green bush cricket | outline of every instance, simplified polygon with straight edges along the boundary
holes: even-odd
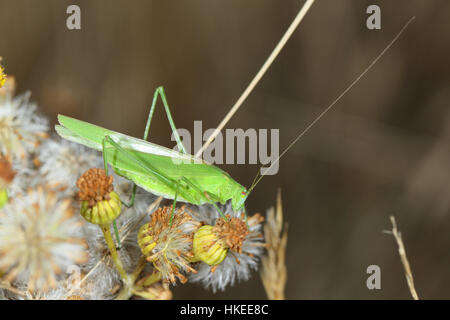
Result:
[[[248,195],[247,189],[231,178],[229,174],[215,166],[191,155],[187,154],[176,129],[166,98],[163,87],[158,87],[155,92],[146,125],[143,140],[132,137],[82,121],[62,115],[58,116],[59,125],[55,126],[56,131],[61,137],[74,142],[79,143],[102,152],[104,161],[104,169],[108,175],[108,163],[117,174],[134,182],[130,203],[125,205],[129,207],[133,205],[136,192],[136,185],[154,194],[165,198],[174,200],[173,211],[177,200],[197,205],[208,203],[213,205],[224,218],[223,214],[215,203],[225,204],[227,200],[231,200],[233,210],[241,210]],[[160,96],[180,152],[148,142],[147,139],[158,96]]]
[[[55,126],[56,131],[61,137],[97,150],[102,151],[105,171],[108,175],[108,163],[117,174],[134,182],[130,203],[126,206],[131,207],[134,202],[136,191],[136,185],[152,193],[174,201],[172,208],[172,219],[177,200],[197,205],[208,203],[213,205],[222,217],[227,220],[216,204],[217,202],[224,204],[230,199],[234,211],[244,210],[245,200],[262,178],[259,171],[251,186],[247,189],[231,178],[229,174],[215,166],[187,153],[182,143],[172,118],[163,87],[158,87],[155,92],[146,125],[143,140],[132,137],[82,121],[62,115],[57,116],[60,124]],[[173,134],[180,152],[148,142],[147,139],[158,96],[161,97]],[[280,160],[291,147],[307,132],[368,72],[393,44],[415,17],[407,22],[396,36],[359,76],[324,110],[303,130],[296,136],[267,170]],[[115,226],[117,239],[119,234]]]

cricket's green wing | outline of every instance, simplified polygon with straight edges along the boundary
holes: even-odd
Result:
[[[108,162],[113,168],[116,173],[131,180],[144,189],[152,193],[170,199],[174,199],[175,191],[172,185],[182,177],[190,180],[198,188],[211,194],[216,202],[224,203],[231,198],[233,207],[237,209],[243,198],[244,187],[231,178],[228,173],[191,155],[187,155],[143,140],[132,137],[85,122],[65,116],[59,115],[58,119],[61,125],[54,126],[57,132],[62,138],[79,143],[102,152],[102,143],[105,136],[109,136],[127,152],[129,156],[125,155],[110,144],[106,144],[105,149]],[[192,188],[188,187],[186,183],[181,181],[183,195],[178,195],[178,200],[198,205],[205,203],[205,198]],[[142,165],[146,166],[170,179],[172,186],[157,178]],[[139,162],[130,160],[130,156],[139,160]]]

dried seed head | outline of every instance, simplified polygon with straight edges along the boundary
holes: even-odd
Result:
[[[216,266],[224,260],[229,250],[242,255],[242,250],[243,244],[249,234],[249,230],[245,221],[239,217],[231,217],[230,215],[226,215],[227,220],[221,217],[216,220],[216,226],[206,225],[202,227],[195,233],[193,245],[195,257],[211,266]]]
[[[212,230],[223,243],[231,250],[240,254],[242,253],[242,246],[249,232],[246,222],[242,219],[237,217],[230,217],[230,215],[227,215],[227,221],[221,217],[217,219],[216,225]]]
[[[4,280],[11,281],[18,277],[22,279],[28,279],[28,291],[41,290],[46,291],[57,286],[58,279],[62,277],[69,266],[87,262],[86,243],[80,236],[81,232],[81,225],[78,219],[73,216],[72,202],[68,199],[58,199],[57,195],[38,186],[36,190],[31,190],[26,194],[15,197],[13,201],[2,209],[0,229],[0,268],[4,273]]]
[[[193,231],[199,226],[199,223],[194,221],[191,216],[184,211],[184,206],[176,210],[172,222],[170,226],[171,210],[172,207],[165,207],[157,209],[151,216],[150,222],[143,225],[140,229],[138,235],[138,243],[141,249],[142,253],[146,256],[148,261],[152,262],[155,268],[161,272],[163,280],[175,284],[177,277],[183,284],[188,280],[182,273],[183,271],[188,272],[197,272],[190,266],[190,262],[193,257],[192,248]]]
[[[113,191],[113,176],[106,176],[104,169],[92,168],[84,173],[77,181],[77,186],[80,190],[78,193],[78,197],[82,204],[81,211],[81,215],[88,221],[95,224],[108,224],[117,218],[121,212],[121,201],[119,195]]]
[[[63,192],[69,196],[75,196],[79,191],[75,182],[88,169],[94,167],[102,168],[103,160],[101,155],[95,150],[90,149],[82,145],[63,139],[54,137],[45,141],[39,149],[39,153],[34,157],[33,162],[36,168],[38,168],[41,182],[47,185],[56,191]],[[113,181],[117,184],[117,179]]]
[[[113,185],[113,176],[106,176],[105,170],[97,168],[91,168],[84,173],[78,180],[76,184],[80,190],[78,193],[78,197],[80,201],[88,201],[90,207],[95,206],[97,202],[104,200],[109,200],[110,198],[109,194],[114,190]]]
[[[28,155],[34,154],[41,141],[47,138],[48,120],[39,114],[35,104],[30,102],[30,92],[14,97],[14,89],[15,84],[13,79],[8,79],[4,87],[0,89],[0,154],[11,157],[14,160],[20,159],[22,162],[26,160]]]
[[[259,258],[263,252],[264,245],[261,231],[263,218],[260,214],[256,214],[247,218],[243,211],[233,211],[231,204],[224,207],[223,211],[227,219],[222,219],[220,214],[215,207],[209,205],[201,206],[198,211],[193,212],[193,216],[210,226],[210,232],[214,235],[214,239],[222,246],[228,250],[225,258],[218,264],[212,265],[205,261],[196,267],[197,273],[190,276],[190,281],[197,282],[202,282],[205,287],[210,287],[214,292],[217,290],[224,290],[228,285],[232,285],[239,281],[244,281],[249,279],[252,270],[258,269],[258,262]]]
[[[12,167],[11,162],[6,159],[7,158],[0,157],[0,189],[4,189],[5,188],[12,182],[14,178],[16,173],[13,171]]]

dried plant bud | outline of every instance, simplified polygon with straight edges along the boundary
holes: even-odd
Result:
[[[175,283],[177,277],[183,284],[188,280],[181,272],[197,272],[190,266],[190,262],[193,257],[192,248],[192,242],[193,232],[198,228],[199,223],[194,221],[191,216],[184,211],[185,207],[176,210],[170,226],[171,210],[172,207],[164,207],[156,210],[151,216],[150,222],[143,225],[140,229],[138,235],[138,243],[141,249],[142,253],[146,256],[148,261],[153,263],[154,267],[161,272],[163,281],[168,282]]]
[[[219,239],[231,250],[240,254],[242,253],[242,246],[249,232],[246,222],[244,220],[237,217],[230,218],[230,215],[227,215],[227,221],[222,218],[217,219],[216,224],[212,231],[216,234]]]
[[[216,266],[224,260],[229,250],[235,253],[242,254],[243,252],[243,245],[249,234],[249,230],[246,221],[239,217],[231,217],[230,215],[226,215],[226,220],[221,217],[216,220],[216,226],[206,225],[200,228],[194,235],[193,247],[195,258],[206,263],[211,266]],[[260,223],[263,218],[258,214],[257,214],[250,218],[253,224],[255,222]],[[259,221],[252,221],[255,219]]]
[[[194,234],[193,245],[194,254],[196,259],[204,262],[212,266],[220,264],[225,258],[228,252],[228,248],[224,242],[213,232],[214,226],[206,225],[199,228],[197,232]]]
[[[104,169],[92,168],[84,173],[77,181],[77,186],[80,190],[78,193],[78,197],[82,204],[81,211],[81,215],[88,221],[95,224],[109,224],[119,216],[121,212],[121,201],[119,195],[113,191],[113,176],[106,176]]]
[[[98,202],[104,200],[109,200],[109,193],[114,190],[113,185],[113,176],[106,176],[105,170],[97,168],[91,168],[84,173],[77,181],[77,186],[80,190],[78,193],[79,200],[84,201],[88,201],[91,208]]]

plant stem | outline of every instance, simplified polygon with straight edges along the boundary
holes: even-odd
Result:
[[[131,279],[133,280],[133,284],[139,276],[142,271],[144,268],[147,261],[145,256],[141,256],[135,270],[134,271],[131,276]]]
[[[156,271],[153,273],[145,279],[141,285],[142,287],[147,286],[149,286],[161,280],[162,276],[161,272],[157,271]]]
[[[141,279],[144,281],[140,281],[141,283],[133,287],[133,294],[142,297],[146,299],[152,300],[156,297],[151,292],[147,292],[144,288],[150,286],[155,283],[161,280],[162,276],[161,272],[157,271],[155,271],[144,279]]]
[[[128,300],[134,293],[136,287],[134,284],[136,280],[139,276],[145,266],[146,260],[145,256],[141,256],[135,270],[133,272],[129,277],[129,280],[132,285],[128,287],[124,286],[115,299],[118,300]]]
[[[112,237],[109,224],[104,224],[106,225],[99,225],[102,230],[109,250],[111,254],[112,259],[116,267],[117,271],[118,271],[125,286],[129,286],[130,283],[128,274],[127,274],[119,257],[116,248],[115,244]]]

